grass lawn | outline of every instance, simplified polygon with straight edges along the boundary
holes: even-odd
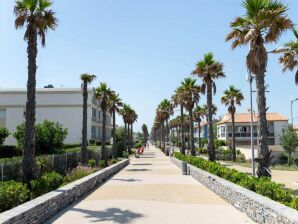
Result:
[[[275,165],[271,167],[272,170],[276,170],[291,171],[298,171],[298,166],[296,165],[291,165],[290,167],[285,164],[286,165],[279,164],[277,165]],[[224,161],[220,161],[222,162],[231,164],[236,165],[243,166],[241,167],[246,167],[250,168],[251,166],[251,162],[247,161],[248,162],[240,162]]]

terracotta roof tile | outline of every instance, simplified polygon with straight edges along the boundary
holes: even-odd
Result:
[[[282,115],[278,113],[266,113],[267,121],[288,121],[288,118],[283,115]],[[235,116],[235,123],[249,123],[250,121],[250,113],[236,113]],[[227,114],[216,124],[231,123],[231,118],[230,114]],[[255,122],[259,121],[258,120],[258,116],[257,113],[254,113],[253,120]]]

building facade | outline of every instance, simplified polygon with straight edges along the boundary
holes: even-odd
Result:
[[[268,128],[268,145],[280,145],[280,137],[282,133],[282,130],[288,128],[288,118],[278,113],[267,113],[266,118],[267,116]],[[245,113],[235,113],[235,139],[237,145],[250,145],[251,130],[250,125],[250,113],[249,112]],[[217,124],[217,135],[218,139],[224,140],[231,143],[232,137],[232,127],[231,118],[230,114],[226,114]],[[253,132],[255,139],[255,145],[257,140],[257,126],[258,118],[256,113],[254,113],[253,118]]]
[[[78,88],[45,88],[36,90],[36,124],[46,120],[58,122],[63,125],[63,127],[68,129],[68,135],[64,143],[67,144],[76,144],[81,143],[82,131],[82,124],[83,102],[82,89]],[[26,99],[26,89],[0,89],[0,126],[5,127],[9,130],[10,133],[13,133],[18,125],[24,122]],[[87,123],[88,137],[88,141],[99,142],[101,141],[102,126],[102,113],[99,102],[95,97],[94,90],[89,88],[88,93],[88,119]],[[106,142],[110,142],[112,132],[111,115],[107,112],[107,135]],[[11,134],[6,140],[5,144],[10,145],[15,145],[16,141]]]

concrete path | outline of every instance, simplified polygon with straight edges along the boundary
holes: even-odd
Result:
[[[189,176],[182,176],[180,170],[174,165],[160,151],[153,147],[149,148],[140,159],[131,159],[131,164],[99,188],[78,203],[70,206],[47,223],[64,224],[69,223],[74,224],[97,223],[138,223],[145,224],[182,223],[189,224],[193,223],[210,224],[231,224],[254,223],[245,215]]]

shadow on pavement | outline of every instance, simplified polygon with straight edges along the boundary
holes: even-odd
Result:
[[[132,172],[139,171],[152,171],[149,169],[125,169],[125,171],[134,171]]]
[[[130,178],[132,179],[118,179],[114,178],[110,180],[118,181],[129,182],[134,182],[141,181],[143,180],[136,179]]]
[[[73,208],[70,210],[77,212],[86,214],[85,217],[88,218],[92,219],[92,222],[101,222],[108,221],[116,223],[129,223],[133,221],[135,219],[143,217],[143,215],[138,213],[135,213],[131,211],[127,210],[122,210],[118,208],[109,208],[103,211],[95,211],[77,208]]]

